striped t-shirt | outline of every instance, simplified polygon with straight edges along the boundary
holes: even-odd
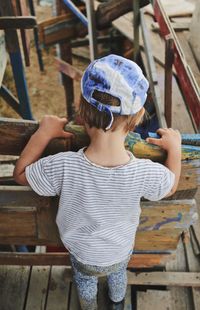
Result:
[[[41,159],[26,168],[26,177],[33,190],[40,195],[45,196],[60,195],[59,206],[56,220],[59,230],[61,239],[64,245],[77,260],[85,264],[101,266],[107,266],[126,260],[133,249],[136,231],[139,223],[139,219],[141,211],[140,204],[141,197],[155,201],[160,199],[167,195],[173,187],[174,181],[174,174],[164,166],[146,159],[136,159],[130,154],[130,161],[124,165],[110,168],[97,165],[88,160],[84,153],[84,148],[76,152],[64,152]]]

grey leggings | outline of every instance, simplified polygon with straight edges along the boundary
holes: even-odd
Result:
[[[128,263],[129,259],[111,266],[106,267],[87,265],[81,263],[76,260],[74,256],[70,255],[71,259],[73,272],[73,277],[78,293],[81,306],[83,310],[97,310],[97,289],[98,277],[103,276],[107,276],[108,288],[109,289],[108,293],[111,300],[115,302],[119,302],[125,297],[127,285],[127,275],[126,270]]]

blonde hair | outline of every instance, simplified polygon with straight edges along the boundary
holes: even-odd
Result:
[[[105,112],[101,112],[99,111],[93,106],[86,101],[82,95],[81,95],[79,108],[79,112],[82,119],[87,123],[90,128],[94,127],[106,131],[106,129],[105,129],[108,125],[110,121],[110,116]],[[145,109],[143,107],[141,110],[134,115],[123,115],[113,114],[114,118],[114,120],[111,128],[109,130],[114,131],[121,126],[123,123],[125,132],[127,132],[133,130],[141,121],[143,117]],[[121,104],[120,103],[119,99],[109,94],[101,92],[95,90],[93,96],[96,100],[101,102],[102,103],[113,106],[118,106]]]

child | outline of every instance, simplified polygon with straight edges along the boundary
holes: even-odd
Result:
[[[62,241],[70,254],[74,276],[82,309],[92,310],[98,308],[96,299],[98,276],[107,275],[110,303],[110,309],[123,309],[123,306],[127,283],[126,269],[134,244],[135,235],[139,222],[141,197],[151,200],[158,200],[173,194],[176,190],[180,175],[181,163],[181,140],[179,132],[169,129],[159,129],[160,139],[148,139],[149,143],[157,144],[166,150],[168,154],[165,166],[145,159],[138,159],[125,149],[124,141],[128,131],[133,129],[141,120],[144,113],[143,106],[145,102],[148,83],[141,70],[135,63],[122,57],[114,55],[110,55],[95,61],[88,66],[82,78],[82,95],[80,105],[80,114],[84,121],[86,130],[91,139],[89,146],[76,152],[64,152],[38,160],[45,148],[52,138],[59,137],[69,137],[70,133],[64,132],[63,128],[67,120],[52,116],[44,117],[37,132],[33,135],[22,153],[15,167],[14,176],[17,182],[24,185],[29,185],[40,195],[49,196],[60,195],[58,215],[56,220]]]

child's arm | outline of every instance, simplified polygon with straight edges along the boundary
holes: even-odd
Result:
[[[29,185],[25,175],[25,168],[36,161],[40,158],[44,150],[50,141],[54,138],[62,137],[64,138],[68,138],[72,136],[72,134],[64,131],[63,128],[67,121],[66,118],[59,118],[55,116],[45,116],[42,120],[38,129],[31,137],[29,141],[20,156],[16,164],[13,175],[16,182],[22,185]]]
[[[175,193],[176,189],[177,189],[181,171],[181,136],[178,130],[174,130],[170,128],[169,129],[165,128],[166,129],[160,129],[156,132],[162,137],[159,139],[151,138],[147,138],[147,142],[157,145],[161,147],[167,151],[167,158],[165,162],[165,166],[175,174],[175,182],[173,187],[171,191],[166,197],[170,196]]]

